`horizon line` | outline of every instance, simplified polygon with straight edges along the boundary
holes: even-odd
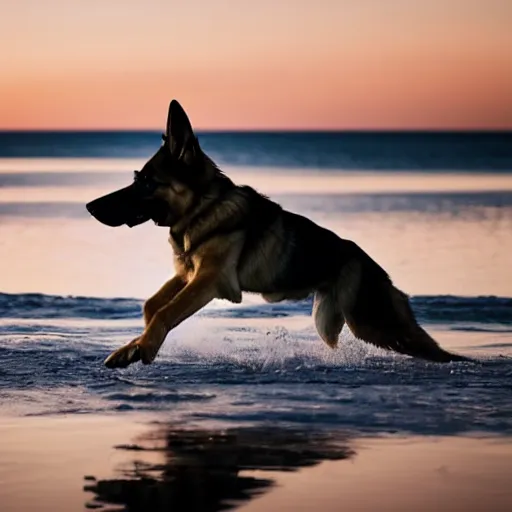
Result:
[[[491,133],[512,134],[512,126],[505,128],[476,127],[438,128],[324,128],[243,128],[217,129],[213,128],[205,129],[193,129],[197,134],[224,134],[291,133],[333,133],[362,134],[366,133],[370,134],[383,133],[438,133],[442,134],[451,133]],[[124,133],[163,133],[163,129],[151,128],[0,128],[0,134],[15,133]]]

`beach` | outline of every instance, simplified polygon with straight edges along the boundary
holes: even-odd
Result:
[[[488,140],[428,136],[392,139],[383,150],[370,133],[363,139],[334,134],[316,135],[301,155],[304,134],[206,134],[200,138],[226,172],[238,182],[249,184],[289,208],[359,244],[389,272],[397,286],[407,292],[420,323],[445,349],[474,358],[475,362],[434,364],[386,352],[357,341],[346,327],[334,351],[318,338],[311,315],[312,300],[268,304],[248,294],[240,305],[216,300],[170,333],[154,364],[112,371],[102,365],[109,352],[140,334],[142,304],[173,272],[167,230],[147,224],[134,228],[109,228],[96,222],[85,210],[85,202],[128,183],[160,141],[158,133],[27,135],[18,147],[3,133],[0,142],[0,510],[185,510],[310,511],[434,510],[503,511],[512,509],[510,484],[512,419],[512,285],[509,256],[512,249],[512,161],[504,135]]]

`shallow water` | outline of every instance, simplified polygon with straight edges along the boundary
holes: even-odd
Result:
[[[148,367],[137,365],[114,372],[103,367],[102,361],[115,347],[137,335],[140,330],[140,305],[137,301],[33,296],[0,296],[1,335],[0,340],[0,393],[3,412],[17,415],[37,415],[126,411],[171,411],[175,421],[223,421],[236,424],[277,422],[281,425],[332,425],[360,432],[395,432],[445,435],[481,431],[503,434],[512,434],[512,407],[510,383],[512,369],[511,300],[498,298],[418,297],[413,302],[420,318],[444,347],[476,358],[479,362],[442,365],[413,360],[368,347],[344,331],[339,349],[331,352],[317,337],[309,317],[311,303],[243,306],[226,309],[212,308],[189,320],[171,333],[155,364]]]

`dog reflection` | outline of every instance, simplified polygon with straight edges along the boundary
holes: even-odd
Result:
[[[213,511],[227,510],[268,490],[275,482],[269,478],[261,478],[250,474],[253,470],[278,471],[294,471],[304,467],[313,466],[325,460],[340,460],[352,457],[354,453],[347,445],[346,437],[330,433],[312,432],[273,428],[242,428],[222,430],[185,430],[167,426],[154,432],[140,444],[115,447],[122,450],[133,450],[134,455],[157,451],[162,457],[160,463],[150,463],[138,461],[135,456],[128,469],[120,470],[120,478],[109,480],[97,480],[92,477],[85,477],[89,481],[84,490],[95,493],[94,500],[86,504],[87,508],[133,511]]]

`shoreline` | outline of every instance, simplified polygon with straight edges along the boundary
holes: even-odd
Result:
[[[221,423],[178,424],[168,421],[169,414],[116,413],[79,415],[0,418],[0,500],[2,512],[66,510],[123,510],[120,504],[130,504],[130,510],[168,510],[163,505],[173,504],[172,510],[219,510],[227,504],[235,504],[240,511],[255,512],[278,510],[312,510],[318,507],[325,511],[416,510],[463,510],[470,512],[511,510],[512,498],[508,475],[512,456],[512,445],[508,437],[472,435],[468,436],[425,436],[411,435],[361,436],[343,432],[270,426],[231,426]]]

